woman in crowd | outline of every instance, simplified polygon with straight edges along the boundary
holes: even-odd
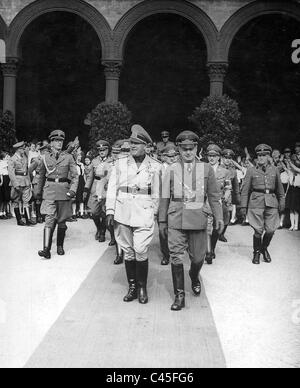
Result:
[[[289,187],[287,194],[286,203],[286,207],[290,210],[290,214],[291,226],[290,231],[299,231],[299,225],[300,203],[300,150],[297,150],[297,152],[294,156],[292,162],[291,160],[287,162],[287,167],[291,173],[290,177],[291,175]]]

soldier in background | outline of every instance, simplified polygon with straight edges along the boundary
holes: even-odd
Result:
[[[114,227],[117,242],[124,252],[125,258],[125,265],[129,288],[128,294],[124,298],[124,302],[131,302],[138,298],[141,304],[148,304],[147,284],[149,265],[148,250],[154,236],[155,220],[159,208],[160,174],[161,164],[146,154],[145,149],[148,144],[153,142],[148,133],[139,125],[132,126],[132,134],[130,139],[131,145],[131,155],[126,158],[119,159],[113,168],[109,182],[107,196],[107,221],[108,227]]]
[[[16,218],[18,226],[31,226],[36,224],[30,218],[30,210],[29,212],[30,201],[32,197],[31,183],[30,174],[34,169],[34,165],[29,167],[28,163],[28,159],[25,152],[26,146],[25,142],[19,142],[13,146],[15,153],[10,159],[8,163],[8,171],[10,180],[11,190],[11,197],[12,207],[14,211]],[[20,212],[20,207],[21,203],[23,206],[26,223],[23,222]]]
[[[174,146],[175,145],[174,143],[170,141],[170,133],[167,131],[163,131],[161,134],[162,141],[158,142],[156,146],[157,148],[157,152],[158,158],[161,158],[164,150],[165,148],[166,147],[170,145]]]
[[[249,222],[254,230],[253,246],[254,250],[253,264],[257,265],[260,264],[260,258],[262,253],[265,262],[270,264],[272,260],[268,250],[270,244],[276,231],[280,225],[280,215],[285,211],[285,192],[280,177],[280,171],[269,163],[269,159],[273,149],[267,145],[263,144],[256,147],[257,161],[257,167],[248,169],[242,189],[241,202],[242,212],[245,216],[248,208],[248,216]]]
[[[222,207],[223,213],[224,227],[228,226],[230,222],[231,190],[232,192],[231,175],[228,170],[221,166],[220,161],[222,152],[219,146],[212,144],[207,149],[208,160],[215,174],[219,190],[222,194],[221,198],[222,200]],[[220,235],[219,231],[214,227],[211,238],[211,245],[210,243],[211,251],[207,255],[206,260],[207,264],[211,265],[216,257],[216,249],[217,245]]]
[[[106,194],[108,182],[114,160],[109,156],[110,144],[104,140],[99,140],[96,144],[99,155],[92,160],[92,167],[89,171],[86,181],[84,197],[85,199],[89,194],[89,201],[88,205],[91,210],[93,220],[96,226],[97,230],[95,237],[95,239],[101,243],[105,242],[106,226]],[[112,246],[116,245],[113,229],[110,230],[111,236],[111,241],[108,246]]]
[[[201,283],[199,277],[205,258],[207,250],[207,213],[205,209],[207,198],[216,220],[216,230],[221,233],[224,226],[220,200],[221,196],[213,170],[209,165],[200,161],[197,157],[199,138],[196,134],[190,131],[184,131],[177,138],[176,142],[179,147],[180,159],[169,167],[164,176],[162,187],[162,197],[159,212],[159,218],[160,228],[165,230],[165,235],[168,239],[172,268],[172,273],[175,297],[175,301],[171,307],[171,311],[181,311],[185,306],[184,263],[186,252],[188,252],[191,260],[191,266],[189,274],[191,279],[193,293],[198,297],[201,293]]]
[[[72,216],[72,200],[76,195],[78,184],[78,175],[75,161],[72,155],[67,152],[62,151],[63,145],[65,138],[65,133],[60,130],[56,130],[51,133],[49,137],[51,145],[51,150],[45,153],[42,157],[43,162],[40,167],[37,190],[38,194],[37,199],[43,199],[41,209],[41,213],[45,215],[44,242],[43,250],[39,251],[39,256],[45,259],[51,259],[51,251],[53,235],[57,224],[57,254],[61,256],[65,254],[64,247],[64,242],[67,228],[66,224],[66,220]]]

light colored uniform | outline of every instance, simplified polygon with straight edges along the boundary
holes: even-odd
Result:
[[[12,208],[19,208],[19,203],[23,203],[24,208],[28,208],[32,196],[30,176],[30,169],[28,166],[28,159],[25,155],[21,158],[16,152],[10,159],[8,163],[8,171],[10,179],[10,184],[12,188],[11,192]],[[17,192],[16,188],[20,188]]]
[[[107,206],[106,215],[113,215],[116,223],[115,230],[115,235],[117,242],[125,254],[126,261],[146,261],[148,258],[148,248],[153,238],[155,225],[155,217],[158,212],[159,204],[161,164],[147,155],[139,169],[133,157],[129,156],[115,162],[115,165],[112,170],[108,186],[106,208]]]

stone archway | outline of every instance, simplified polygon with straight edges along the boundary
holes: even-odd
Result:
[[[114,30],[114,56],[115,60],[122,61],[127,39],[130,33],[137,24],[142,20],[150,16],[163,13],[176,14],[185,18],[192,22],[200,31],[205,39],[208,55],[208,62],[213,62],[216,55],[218,31],[211,19],[198,7],[185,1],[179,0],[147,0],[132,8],[117,24]]]
[[[93,7],[84,1],[78,0],[37,0],[26,7],[18,14],[12,22],[8,30],[7,47],[7,57],[19,57],[19,46],[20,40],[26,28],[30,23],[43,14],[56,11],[71,12],[85,19],[95,30],[101,42],[103,57],[110,57],[111,43],[111,29],[105,18]]]
[[[286,15],[300,21],[300,5],[294,2],[280,1],[276,1],[272,2],[268,1],[256,1],[242,8],[233,15],[225,24],[220,32],[219,47],[216,51],[218,54],[218,61],[223,62],[228,62],[230,48],[235,37],[242,27],[255,18],[266,15],[279,14]]]

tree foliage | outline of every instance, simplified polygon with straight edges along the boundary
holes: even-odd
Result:
[[[96,142],[101,139],[107,140],[112,145],[116,140],[129,138],[130,134],[131,122],[132,117],[131,113],[126,106],[119,102],[117,103],[110,103],[102,102],[87,116],[86,123],[91,126],[89,137],[90,148],[95,148]]]
[[[9,111],[5,111],[4,114],[1,110],[0,115],[0,150],[11,151],[12,147],[16,142],[16,134],[14,120],[13,114]]]
[[[216,96],[212,96],[204,99],[200,107],[197,107],[192,115],[188,118],[194,125],[198,134],[199,134],[201,141],[201,146],[206,147],[213,142],[223,148],[227,147],[235,150],[239,150],[239,135],[240,131],[239,122],[241,116],[237,102],[231,99],[227,96],[218,97]]]

